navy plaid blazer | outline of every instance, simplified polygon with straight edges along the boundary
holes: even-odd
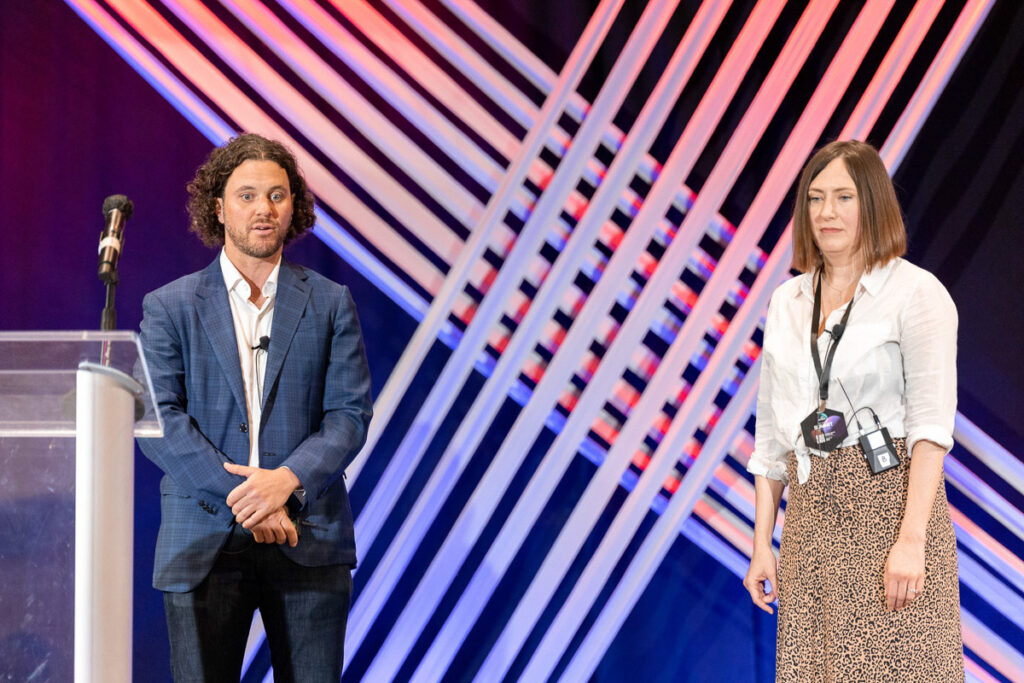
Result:
[[[249,429],[241,371],[229,299],[217,258],[209,267],[170,283],[144,297],[141,338],[164,428],[163,439],[138,439],[142,452],[166,473],[161,482],[161,521],[156,550],[153,584],[157,589],[174,592],[189,591],[205,578],[228,537],[234,518],[225,498],[243,479],[224,470],[223,462],[249,463]],[[310,270],[281,259],[263,392],[262,418],[259,426],[261,468],[290,467],[307,492],[307,501],[300,514],[304,521],[297,547],[279,546],[292,560],[303,565],[356,564],[352,511],[342,473],[364,443],[372,409],[369,373],[356,309],[347,289]]]

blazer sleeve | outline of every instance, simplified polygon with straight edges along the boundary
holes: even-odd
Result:
[[[156,407],[161,413],[164,424],[164,438],[138,440],[142,452],[167,474],[187,494],[197,499],[210,498],[223,501],[238,482],[238,478],[228,473],[222,465],[230,460],[213,445],[199,429],[194,419],[188,412],[188,397],[186,388],[185,349],[182,332],[166,304],[155,291],[146,295],[143,302],[144,317],[141,326],[141,339],[155,393]]]
[[[328,348],[329,355],[324,386],[323,415],[319,429],[299,444],[281,464],[291,469],[300,481],[310,497],[319,499],[341,475],[363,446],[372,414],[371,382],[364,344],[354,302],[347,287],[342,287],[332,314],[331,339]]]

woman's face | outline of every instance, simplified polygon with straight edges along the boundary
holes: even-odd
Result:
[[[859,203],[856,187],[842,158],[837,158],[828,164],[811,182],[808,191],[808,210],[815,243],[828,263],[844,263],[859,256]]]

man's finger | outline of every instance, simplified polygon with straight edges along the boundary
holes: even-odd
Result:
[[[298,533],[294,524],[289,520],[285,522],[285,530],[287,541],[291,547],[296,547],[298,540]]]
[[[242,476],[248,476],[255,472],[257,468],[252,467],[229,462],[224,462],[223,465],[226,470],[231,473]]]
[[[226,499],[227,504],[230,506],[235,504],[247,494],[251,487],[249,487],[247,482],[243,482],[237,486],[231,491]]]

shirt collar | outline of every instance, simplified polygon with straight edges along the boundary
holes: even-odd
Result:
[[[884,264],[878,265],[873,270],[863,273],[859,280],[858,289],[863,288],[870,296],[877,296],[886,281],[900,259],[894,258]],[[798,296],[804,295],[813,300],[814,294],[814,284],[817,278],[818,267],[809,273],[805,273],[797,292]]]
[[[248,283],[228,257],[222,248],[219,260],[224,283],[229,293],[236,290],[245,300],[251,296],[251,290]],[[264,298],[271,298],[275,295],[278,281],[281,263],[280,258],[261,289]]]

